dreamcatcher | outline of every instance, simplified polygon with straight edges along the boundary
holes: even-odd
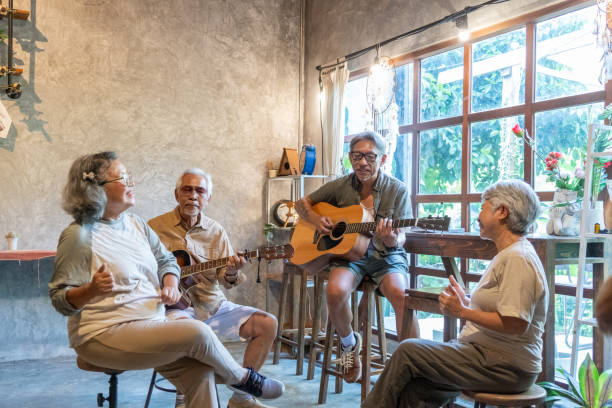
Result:
[[[381,135],[385,141],[386,145],[387,160],[382,170],[390,174],[393,160],[393,154],[395,150],[397,138],[399,134],[398,119],[398,107],[395,101],[396,77],[395,67],[390,57],[379,57],[379,48],[377,48],[377,55],[374,64],[371,68],[367,78],[366,91],[367,104],[369,112],[367,112],[368,121],[367,128],[375,131]]]
[[[602,68],[600,76],[600,82],[604,83],[611,79],[612,79],[612,43],[611,39],[612,23],[612,0],[597,0],[598,9],[596,23],[597,45],[603,49],[602,63]]]

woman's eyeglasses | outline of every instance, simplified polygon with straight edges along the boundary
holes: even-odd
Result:
[[[119,177],[114,179],[102,181],[99,185],[102,186],[108,183],[116,182],[120,182],[122,184],[126,186],[129,186],[134,185],[134,181],[130,173],[124,173]]]

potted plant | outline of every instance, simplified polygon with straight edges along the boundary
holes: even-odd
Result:
[[[7,244],[8,250],[17,250],[18,240],[18,238],[15,232],[10,231],[4,236],[7,240]]]
[[[588,354],[578,370],[578,382],[563,368],[556,369],[565,377],[569,387],[566,389],[552,382],[543,382],[537,383],[547,391],[546,403],[550,403],[558,401],[562,402],[564,407],[568,406],[590,408],[599,408],[612,407],[612,370],[607,370],[600,374],[597,368]]]

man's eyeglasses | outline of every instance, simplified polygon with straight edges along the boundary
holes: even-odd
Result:
[[[130,173],[124,173],[119,177],[114,179],[102,181],[99,185],[102,186],[108,183],[116,182],[120,182],[122,184],[126,186],[129,186],[134,185],[134,181]]]
[[[195,191],[197,195],[204,196],[207,194],[207,190],[203,187],[196,186],[196,187],[192,186],[189,186],[185,185],[187,186],[183,186],[180,188],[180,192],[185,195],[190,195]]]
[[[366,153],[356,152],[350,152],[349,155],[351,159],[352,160],[358,162],[362,160],[365,156],[366,161],[370,163],[371,163],[375,162],[377,158],[377,154],[375,153],[370,152]]]

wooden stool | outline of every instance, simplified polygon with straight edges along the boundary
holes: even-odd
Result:
[[[279,302],[278,323],[276,341],[273,358],[273,364],[279,364],[281,345],[286,344],[297,348],[296,375],[301,375],[303,372],[303,366],[305,335],[307,287],[307,271],[294,264],[288,262],[284,264],[281,287],[281,294]],[[284,328],[287,297],[288,298],[289,278],[300,275],[299,305],[298,320],[298,324],[297,328]]]
[[[313,272],[304,269],[292,263],[285,263],[283,270],[281,289],[281,294],[279,302],[278,323],[276,341],[273,358],[273,364],[278,364],[280,357],[281,345],[286,344],[291,346],[297,348],[296,365],[296,375],[303,375],[303,368],[306,342],[312,342],[312,333],[318,333],[320,329],[321,312],[320,308],[322,295],[322,286],[328,272],[322,272],[314,274],[315,278],[315,283],[314,298],[316,302],[315,315],[313,321],[314,328],[306,328],[307,292],[308,274]],[[297,327],[291,328],[284,328],[286,317],[286,305],[288,296],[289,282],[289,277],[293,278],[300,275],[300,286],[298,300],[299,306]],[[312,379],[314,375],[314,363],[309,360],[309,375]],[[316,280],[320,274],[323,280]]]
[[[535,384],[523,393],[513,394],[504,394],[488,393],[467,391],[463,391],[464,394],[475,401],[474,408],[485,408],[488,404],[505,407],[530,407],[535,405],[536,407],[540,404],[543,403],[546,397],[546,391],[541,387]]]
[[[314,373],[318,350],[324,351],[326,342],[319,342],[326,338],[325,334],[320,334],[321,328],[323,302],[324,298],[324,290],[325,282],[329,277],[329,271],[325,270],[314,275],[314,297],[315,304],[313,320],[313,325],[310,337],[310,350],[307,375],[306,379],[310,380],[314,378]]]
[[[103,407],[104,401],[108,401],[109,405],[109,408],[117,408],[117,399],[118,383],[117,376],[123,372],[122,370],[118,370],[101,367],[91,364],[87,362],[79,357],[77,357],[77,366],[81,369],[85,371],[98,372],[102,372],[110,376],[109,383],[109,392],[108,397],[105,398],[102,393],[97,393],[97,403],[98,407]]]
[[[357,289],[357,291],[363,291],[362,300],[365,304],[363,320],[358,315],[357,292],[352,293],[353,330],[358,331],[359,321],[363,321],[363,328],[361,360],[362,365],[361,386],[361,401],[363,401],[370,390],[370,377],[381,373],[389,356],[387,355],[382,302],[382,296],[375,295],[376,284],[366,276]],[[335,335],[335,330],[329,318],[328,320],[325,343],[325,353],[323,362],[318,404],[322,404],[326,402],[329,375],[336,375],[336,393],[342,393],[342,374],[339,362],[341,351],[339,336]],[[372,345],[372,322],[371,315],[374,310],[374,303],[376,297],[376,305],[379,345]],[[337,360],[331,361],[331,355],[334,351]],[[329,367],[337,361],[335,370]]]

